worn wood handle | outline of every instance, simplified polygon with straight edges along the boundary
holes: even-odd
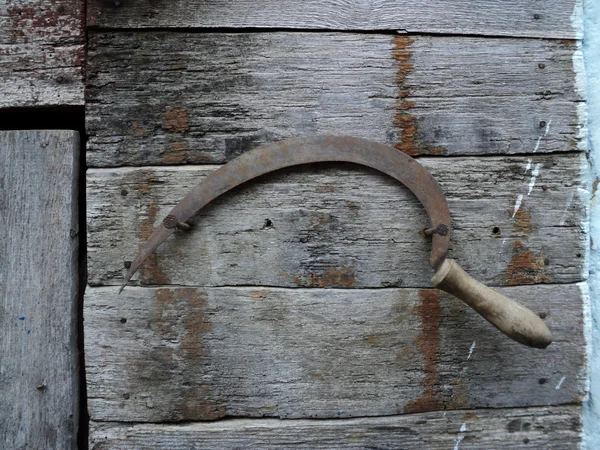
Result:
[[[538,315],[514,300],[503,295],[472,278],[453,259],[446,259],[439,268],[432,279],[433,286],[451,294],[462,300],[503,333],[514,340],[531,347],[540,348],[546,348],[552,341],[552,336],[547,326]]]

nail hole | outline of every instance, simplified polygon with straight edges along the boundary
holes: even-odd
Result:
[[[121,191],[121,195],[123,196],[127,196],[128,195],[128,191],[126,189],[122,189]]]
[[[577,258],[581,258],[582,256],[582,254],[581,253],[577,253],[576,256]]]
[[[546,191],[550,188],[546,185],[542,185],[543,192],[544,191]]]
[[[541,319],[545,319],[547,317],[547,313],[543,312],[538,314]]]
[[[539,20],[541,18],[540,14],[534,14],[534,16],[533,16],[535,20]]]
[[[539,63],[538,66],[540,69],[544,69],[545,68],[545,64],[543,63]]]
[[[542,385],[546,383],[547,381],[547,379],[545,378],[540,378],[538,381],[538,383]]]
[[[273,223],[269,218],[265,219],[264,224],[262,228],[264,230],[273,228]]]
[[[550,262],[548,258],[545,258],[544,261],[544,265],[546,265],[546,266],[550,264]]]
[[[125,393],[124,395],[123,393],[123,397],[126,401],[127,400],[130,398],[130,394],[129,393]]]
[[[524,444],[527,444],[531,441],[527,438],[524,438],[523,441]]]
[[[542,128],[546,127],[547,124],[546,121],[540,121],[539,124],[540,128]]]
[[[123,324],[127,322],[127,319],[125,318],[121,318],[120,320],[120,324],[121,323]]]
[[[497,226],[493,228],[492,233],[495,234],[500,234],[501,231],[499,227],[498,228]]]
[[[124,266],[127,270],[128,269],[131,267],[131,261],[124,261]]]

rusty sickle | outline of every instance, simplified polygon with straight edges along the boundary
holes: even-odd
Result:
[[[146,242],[142,244],[126,275],[121,291],[148,256],[176,230],[190,228],[186,221],[207,204],[222,194],[247,181],[270,172],[287,167],[303,164],[321,162],[349,162],[373,168],[398,180],[414,193],[425,208],[430,220],[430,226],[422,232],[431,237],[432,241],[430,264],[436,271],[432,281],[434,287],[441,289],[461,299],[493,325],[509,337],[523,344],[538,348],[545,348],[552,342],[552,336],[544,322],[533,312],[512,299],[502,295],[470,277],[455,261],[446,258],[449,246],[451,233],[450,213],[444,194],[436,181],[428,171],[414,159],[392,147],[359,138],[336,136],[318,136],[315,137],[291,139],[253,149],[219,168],[188,193],[184,199],[175,206]]]

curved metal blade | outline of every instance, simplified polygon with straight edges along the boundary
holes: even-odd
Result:
[[[429,172],[414,159],[394,148],[364,139],[341,136],[318,136],[314,137],[291,139],[256,148],[227,163],[211,174],[187,194],[185,198],[173,208],[167,217],[172,222],[185,222],[208,203],[229,190],[247,181],[270,172],[287,167],[303,164],[319,162],[349,162],[374,168],[398,180],[414,193],[424,206],[431,221],[431,226],[433,230],[430,263],[436,270],[444,260],[448,250],[451,231],[450,214],[443,192],[436,181]],[[140,246],[139,250],[126,275],[121,291],[149,255],[176,230],[172,227],[168,229],[163,222],[154,231],[148,240]]]

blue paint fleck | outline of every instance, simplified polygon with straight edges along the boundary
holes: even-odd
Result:
[[[31,332],[31,330],[27,330],[27,334],[30,334]]]
[[[25,316],[21,316],[23,317],[19,317],[18,320],[23,321],[25,320]]]
[[[342,415],[342,411],[337,411],[337,415],[339,416]]]

